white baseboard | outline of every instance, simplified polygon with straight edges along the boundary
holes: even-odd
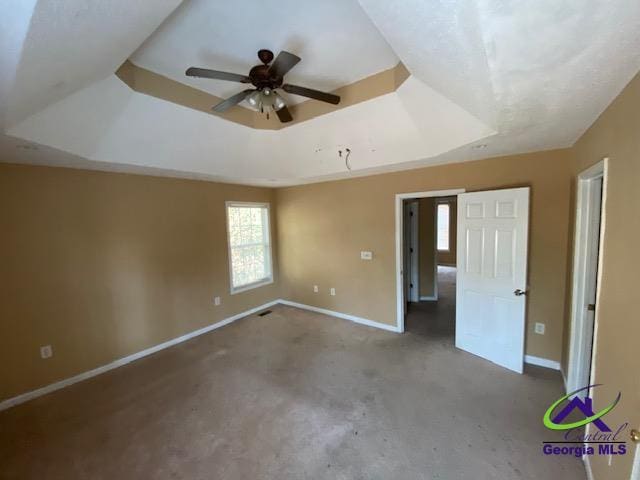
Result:
[[[107,364],[94,369],[40,388],[8,399],[0,402],[0,411],[4,410],[28,401],[55,391],[101,374],[162,350],[204,334],[229,324],[239,319],[258,312],[274,305],[280,301],[275,300],[225,319],[218,322],[162,343],[141,351],[119,359]]]
[[[559,362],[539,357],[529,355],[525,355],[524,359],[525,363],[543,367],[561,371],[561,367]]]
[[[437,297],[435,296],[420,296],[419,299],[421,301],[437,301]]]
[[[398,333],[398,329],[396,325],[390,325],[351,315],[322,308],[285,300],[281,298],[278,303],[323,314],[343,319],[349,320],[354,322],[372,327],[394,332]]]
[[[77,375],[5,400],[0,403],[0,411],[4,410],[71,385],[96,376],[132,362],[139,359],[209,332],[229,324],[239,319],[253,314],[277,304],[281,304],[299,308],[347,320],[360,324],[393,332],[398,333],[399,331],[397,326],[382,323],[348,314],[282,299],[277,299],[202,328],[125,357],[116,360],[110,363]],[[540,366],[557,370],[561,370],[559,362],[529,355],[525,355],[525,363]]]

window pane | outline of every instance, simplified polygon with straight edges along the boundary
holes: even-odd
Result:
[[[251,234],[250,243],[262,243],[263,237],[263,230],[261,226],[259,225],[255,225],[251,227]]]
[[[232,287],[237,288],[271,278],[270,253],[268,230],[268,211],[266,206],[238,205],[228,205],[228,223],[230,248]]]
[[[262,223],[262,213],[261,208],[252,208],[251,210],[252,224],[257,225],[261,225]]]
[[[449,250],[450,243],[449,242],[449,226],[450,220],[449,218],[450,208],[449,204],[439,204],[437,210],[437,250]]]

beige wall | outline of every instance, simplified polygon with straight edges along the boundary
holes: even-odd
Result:
[[[231,200],[270,202],[274,206],[274,190],[186,180],[52,168],[0,164],[0,320],[0,400],[7,398],[102,365],[278,298],[277,271],[275,284],[230,296],[224,201]],[[40,359],[39,347],[46,344],[54,346],[54,357],[45,361]],[[222,296],[222,306],[215,307],[212,300],[215,295]]]
[[[633,366],[640,336],[635,293],[640,262],[637,245],[640,232],[640,78],[636,77],[573,148],[274,190],[155,177],[0,164],[0,316],[0,400],[88,370],[282,296],[297,301],[392,324],[396,321],[394,214],[394,194],[403,192],[465,188],[469,191],[522,186],[531,186],[531,204],[528,317],[526,353],[566,363],[562,338],[568,343],[568,307],[571,293],[566,290],[566,273],[570,271],[571,224],[575,207],[575,175],[607,155],[609,159],[602,281],[597,313],[598,333],[595,349],[595,382],[605,384],[595,391],[596,404],[605,404],[619,391],[624,392],[621,404],[607,416],[611,423],[627,422],[640,428],[640,376]],[[224,200],[271,201],[274,227],[274,259],[284,279],[269,286],[230,296],[224,208]],[[629,478],[632,455],[616,457],[609,468],[604,457],[592,457],[595,480]],[[52,343],[55,357],[46,361],[39,359],[39,346]],[[532,333],[533,322],[547,323],[545,336]],[[360,261],[359,250],[373,250],[374,261]],[[212,296],[221,295],[223,306],[213,307]],[[335,297],[328,296],[330,286],[338,289]],[[312,285],[320,285],[321,293],[313,294]]]
[[[456,197],[452,197],[445,199],[450,206],[450,223],[449,227],[450,239],[450,247],[449,251],[437,251],[437,258],[438,264],[443,265],[456,266],[457,234],[457,201]]]
[[[470,191],[522,186],[531,186],[529,282],[531,289],[528,300],[526,354],[560,361],[562,352],[565,282],[571,173],[571,155],[567,149],[441,166],[360,178],[279,189],[277,193],[280,259],[283,293],[290,300],[351,314],[391,325],[396,323],[395,250],[394,198],[396,193],[461,188]],[[547,327],[545,335],[533,334],[534,322],[544,322]],[[374,261],[361,261],[358,255],[361,250],[373,250]],[[320,293],[314,293],[312,287],[315,283],[321,287]],[[336,296],[329,296],[329,287],[336,287]]]
[[[90,369],[280,297],[388,323],[395,324],[395,267],[394,194],[403,192],[465,188],[469,191],[522,186],[531,186],[531,204],[528,317],[526,353],[567,363],[563,350],[569,339],[567,273],[571,271],[570,256],[576,174],[608,155],[609,159],[601,294],[598,303],[595,382],[605,384],[595,391],[596,404],[603,404],[622,390],[623,402],[606,417],[613,423],[627,422],[640,428],[640,376],[633,367],[640,333],[635,297],[640,260],[637,245],[640,232],[640,78],[636,77],[571,150],[550,151],[274,190],[155,177],[0,164],[0,304],[0,393],[0,400]],[[230,296],[224,208],[224,200],[270,201],[274,227],[274,259],[283,279],[270,286]],[[632,455],[616,457],[609,468],[604,457],[592,458],[595,479],[628,479]],[[39,359],[39,346],[52,343],[55,357],[46,361]],[[545,336],[532,333],[533,322],[547,323]],[[373,250],[374,261],[360,261],[359,250]],[[212,296],[221,295],[223,306],[213,307]],[[330,286],[338,289],[335,297],[328,296]],[[313,293],[313,284],[321,286],[320,294]]]
[[[436,256],[435,247],[435,203],[433,198],[423,198],[418,201],[419,205],[418,210],[418,231],[419,247],[418,251],[419,271],[419,293],[420,297],[435,297],[436,276],[435,271]]]
[[[640,342],[640,317],[638,313],[638,280],[640,269],[640,136],[640,76],[636,76],[626,88],[575,145],[573,151],[575,160],[574,173],[578,174],[606,156],[610,158],[606,191],[605,224],[600,292],[597,309],[597,338],[595,346],[594,383],[604,384],[594,391],[594,402],[598,405],[607,405],[618,392],[622,392],[622,399],[618,407],[606,416],[608,425],[629,422],[632,428],[640,428],[640,376],[637,365],[638,353]],[[612,466],[608,468],[606,457],[594,456],[591,460],[595,480],[623,480],[629,479],[633,457],[633,449],[628,455],[614,457]]]

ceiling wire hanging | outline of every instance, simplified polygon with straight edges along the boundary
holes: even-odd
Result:
[[[349,148],[345,148],[344,151],[345,153],[344,157],[345,161],[345,165],[348,170],[351,171],[351,165],[349,159],[350,153],[351,155],[351,151]],[[342,158],[343,156],[343,150],[339,150],[338,153],[339,153],[339,157]]]

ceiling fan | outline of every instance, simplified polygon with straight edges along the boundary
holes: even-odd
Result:
[[[272,63],[274,55],[270,50],[262,49],[258,52],[258,57],[263,64],[252,67],[248,76],[232,73],[193,67],[186,70],[187,76],[239,82],[253,85],[256,89],[248,89],[238,93],[214,106],[213,111],[221,113],[245,100],[253,107],[262,113],[266,113],[268,118],[271,111],[276,113],[281,122],[289,122],[293,120],[284,100],[276,90],[280,88],[288,93],[302,96],[336,105],[341,101],[339,96],[304,87],[283,83],[285,76],[302,58],[282,50]]]

